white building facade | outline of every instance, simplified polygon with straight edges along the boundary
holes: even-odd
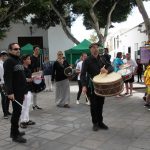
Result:
[[[124,31],[119,31],[116,33],[112,35],[109,35],[107,39],[106,46],[109,48],[112,59],[110,60],[113,60],[116,56],[117,52],[121,52],[125,55],[126,53],[130,53],[131,54],[131,58],[135,60],[138,58],[140,58],[140,47],[141,47],[145,46],[145,42],[149,41],[148,40],[148,36],[147,36],[145,31],[145,27],[144,23],[141,24],[131,29]]]
[[[62,29],[61,26],[57,25],[56,27],[51,27],[47,30],[42,29],[32,25],[28,24],[16,23],[18,24],[11,24],[10,30],[6,33],[6,37],[2,40],[0,40],[0,50],[6,50],[8,49],[8,45],[13,42],[21,43],[22,46],[29,43],[33,44],[30,42],[37,43],[34,45],[42,45],[42,47],[44,51],[48,56],[49,54],[49,59],[52,61],[56,60],[57,52],[58,51],[60,50],[64,52],[66,50],[72,47],[73,47],[74,43],[68,39],[68,38]],[[39,40],[39,44],[38,42]],[[23,44],[24,43],[26,44]]]

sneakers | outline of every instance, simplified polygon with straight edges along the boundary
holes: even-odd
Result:
[[[76,99],[76,104],[80,104],[78,99],[77,101]]]
[[[90,101],[88,101],[87,100],[86,105],[90,106]]]
[[[39,109],[43,109],[36,105],[31,107],[34,109],[32,110]]]
[[[148,107],[149,109],[150,105],[150,104],[146,103],[144,106],[144,107]]]
[[[14,142],[22,143],[26,143],[28,141],[26,139],[19,135],[11,140],[15,141]]]

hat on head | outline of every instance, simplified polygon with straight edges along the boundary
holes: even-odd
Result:
[[[0,52],[0,55],[7,55],[8,53],[7,52],[3,50],[3,51]]]
[[[94,43],[90,44],[89,48],[93,47],[95,45],[99,46],[99,44],[97,43]]]

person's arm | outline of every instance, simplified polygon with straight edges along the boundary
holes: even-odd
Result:
[[[81,73],[80,68],[80,66],[78,62],[76,68],[76,73],[79,74]]]
[[[56,67],[56,60],[53,65],[52,76],[51,81],[54,81],[55,77]]]
[[[144,82],[146,86],[146,81],[147,69],[144,73]]]
[[[88,60],[86,59],[82,64],[82,68],[81,72],[80,79],[82,86],[82,90],[83,94],[86,94],[87,90],[87,86],[86,88],[87,84],[87,82],[86,78],[87,80],[86,76],[88,65]]]
[[[12,83],[13,79],[13,62],[9,59],[5,61],[3,66],[4,68],[4,81],[5,89],[9,99],[12,100],[16,99],[14,97],[13,87]]]
[[[0,84],[3,84],[3,78],[4,70],[2,65],[0,63]]]

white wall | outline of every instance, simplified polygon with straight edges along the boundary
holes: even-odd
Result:
[[[49,52],[49,56],[50,60],[56,60],[56,55],[59,50],[60,52],[60,50],[64,52],[66,50],[73,47],[74,45],[74,43],[70,40],[68,38],[62,29],[61,26],[57,26],[55,27],[50,27],[48,31],[48,36]]]
[[[117,52],[121,52],[125,53],[123,54],[128,53],[128,47],[131,47],[131,58],[135,60],[135,51],[139,50],[140,48],[140,47],[144,46],[144,42],[147,41],[148,41],[148,35],[147,37],[146,33],[142,33],[139,31],[138,30],[138,26],[135,27],[123,33],[117,32],[113,35],[109,35],[107,42],[107,43],[112,49],[112,51],[110,53],[112,57],[112,59],[116,56]],[[119,43],[119,47],[114,48],[114,38],[116,41],[116,45],[118,40]],[[143,23],[142,31],[146,30],[145,29],[145,27]]]
[[[11,24],[11,26],[10,30],[6,33],[8,35],[2,40],[0,40],[0,50],[6,50],[8,49],[8,45],[13,42],[18,42],[18,37],[29,37],[31,36],[29,28],[30,25],[29,24],[23,25],[22,23],[19,23],[15,24]],[[42,36],[43,38],[43,47],[47,49],[48,47],[48,35],[47,31],[44,30],[36,27],[37,26],[33,26],[33,32],[32,36]]]
[[[11,24],[11,26],[10,30],[6,33],[8,35],[2,40],[0,40],[0,50],[6,50],[8,49],[8,45],[13,42],[18,42],[18,37],[42,36],[43,38],[43,48],[45,48],[49,50],[49,55],[50,60],[56,60],[56,57],[57,51],[61,50],[64,51],[74,46],[74,43],[70,41],[62,29],[61,26],[51,27],[47,30],[44,30],[40,28],[35,27],[37,26],[31,26],[33,27],[32,29],[33,33],[32,36],[31,36],[29,28],[31,25],[29,24],[25,24],[25,25],[21,23],[16,23],[18,24]]]

